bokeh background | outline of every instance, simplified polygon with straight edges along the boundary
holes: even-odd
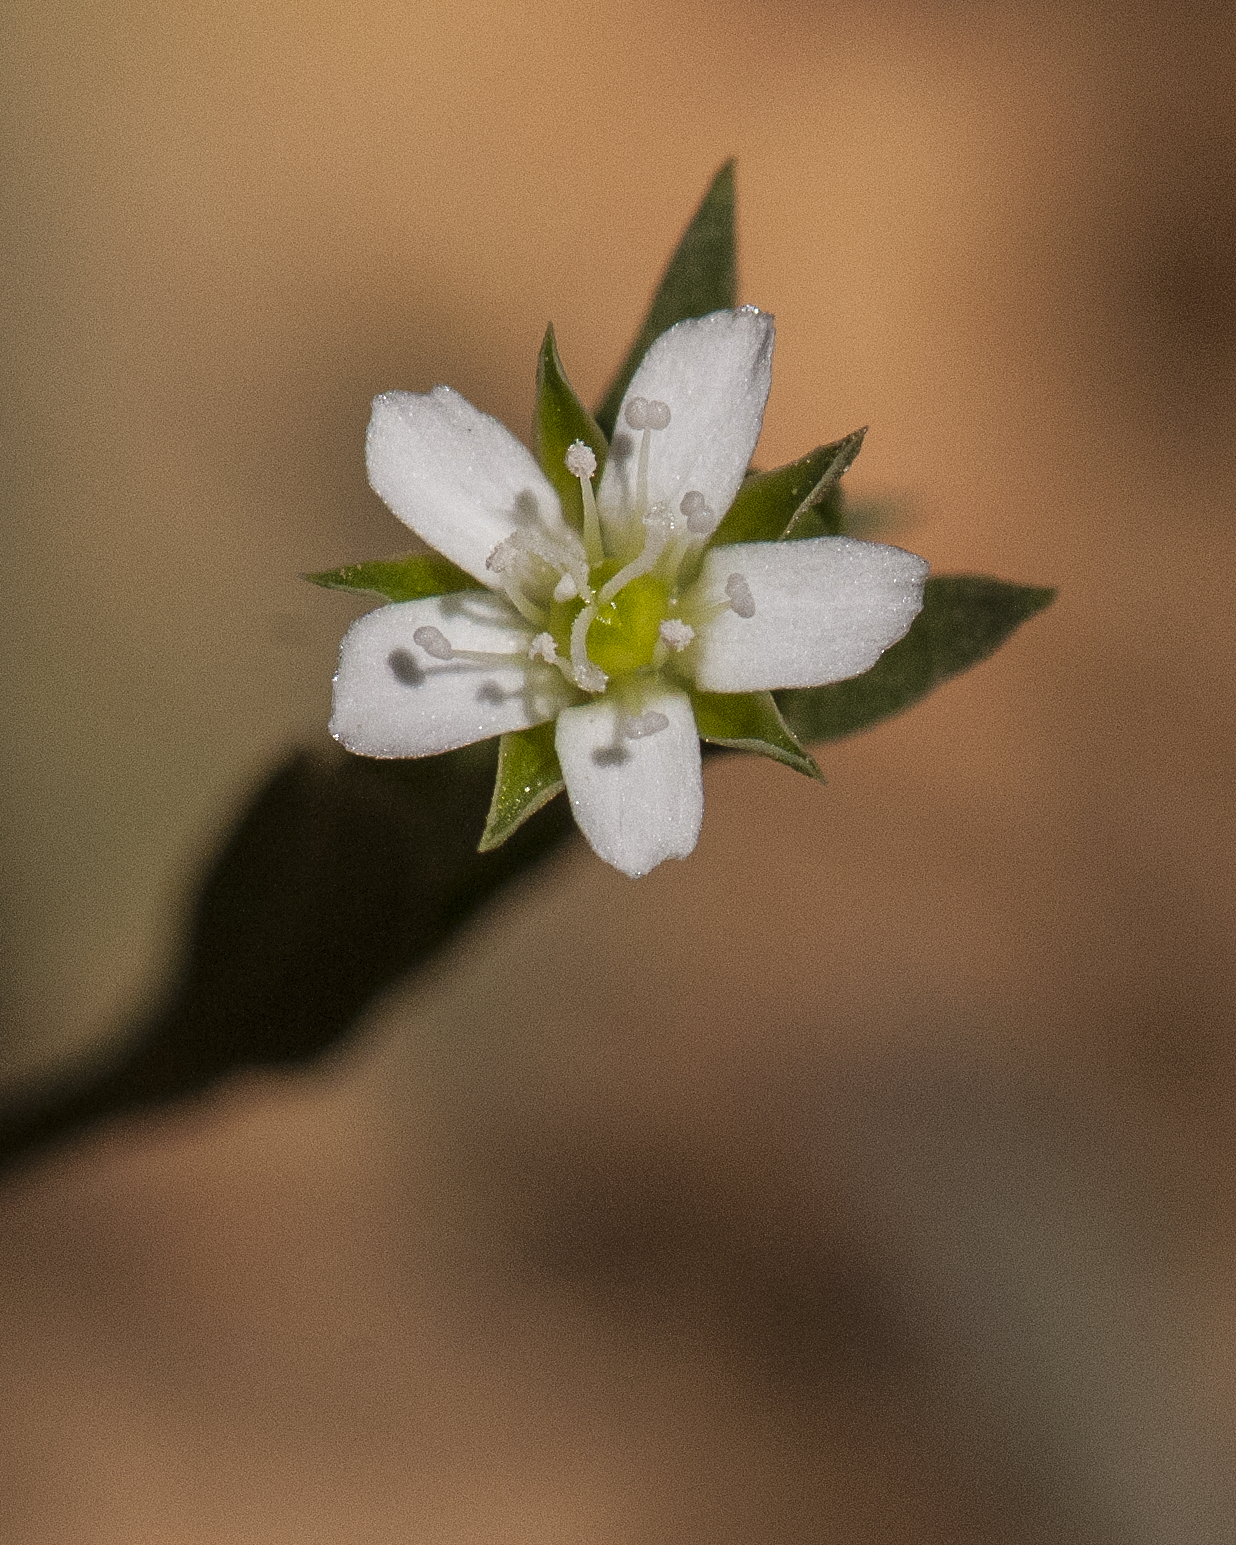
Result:
[[[530,420],[535,352],[548,319],[581,394],[600,395],[683,224],[720,161],[738,156],[741,296],[778,315],[774,384],[758,456],[768,465],[870,423],[851,492],[897,507],[888,535],[948,569],[1060,586],[1060,600],[991,661],[902,719],[826,751],[826,791],[754,759],[712,766],[698,854],[631,885],[576,847],[477,926],[432,975],[380,1007],[350,1050],[315,1074],[239,1084],[188,1110],[116,1126],[45,1158],[6,1183],[0,1251],[7,1316],[1,1505],[21,1541],[918,1541],[1231,1539],[1236,1381],[1232,1028],[1236,266],[1236,62],[1232,6],[494,3],[5,4],[4,15],[6,674],[0,830],[0,1002],[6,1087],[105,1053],[159,987],[194,878],[251,789],[290,745],[322,743],[336,643],[356,606],[302,584],[299,572],[400,550],[405,534],[366,487],[361,446],[372,394],[444,381],[522,432]]]

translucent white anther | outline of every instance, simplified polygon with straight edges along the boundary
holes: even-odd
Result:
[[[686,648],[695,637],[695,630],[687,623],[675,617],[662,621],[659,630],[659,638],[671,651],[680,652]]]
[[[650,400],[646,403],[645,414],[645,427],[650,430],[657,431],[667,428],[671,420],[671,411],[667,403],[657,400]]]
[[[633,430],[640,431],[650,427],[647,421],[647,412],[649,405],[647,399],[637,396],[632,398],[625,404],[624,417],[628,426]]]
[[[520,550],[513,535],[497,544],[486,559],[486,568],[497,574],[504,574],[514,567],[520,555]]]
[[[553,598],[555,602],[564,603],[575,597],[579,593],[576,581],[572,575],[568,573],[562,575],[553,592]]]
[[[583,440],[576,440],[568,448],[565,454],[565,466],[572,476],[590,480],[596,472],[597,464],[596,454]]]
[[[741,573],[733,573],[727,577],[725,588],[731,609],[741,618],[748,619],[755,615],[755,603],[748,582]]]
[[[528,648],[528,657],[534,660],[538,659],[552,665],[560,662],[555,641],[551,634],[544,631],[533,638]]]
[[[704,495],[698,490],[687,490],[680,503],[680,511],[685,518],[688,530],[695,535],[709,534],[715,528],[716,522],[714,515],[707,505]]]
[[[587,632],[598,610],[596,603],[590,603],[584,607],[576,617],[572,626],[570,645],[571,663],[576,684],[581,690],[591,692],[603,692],[607,684],[609,676],[588,657],[586,644]]]
[[[624,737],[632,741],[654,735],[668,728],[670,723],[669,717],[659,711],[649,710],[641,714],[628,716],[622,722],[621,730]]]
[[[413,634],[413,640],[419,647],[432,657],[444,661],[450,661],[454,656],[455,652],[446,637],[437,627],[426,625],[417,628]]]

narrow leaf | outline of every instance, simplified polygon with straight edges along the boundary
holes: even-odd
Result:
[[[605,435],[611,437],[625,390],[652,342],[676,322],[733,307],[737,301],[734,204],[734,163],[732,159],[720,168],[680,241],[666,269],[637,338],[611,384],[595,417]]]
[[[493,797],[478,851],[484,853],[499,847],[529,818],[565,787],[555,748],[554,723],[550,722],[530,729],[506,734],[501,737]]]
[[[583,507],[579,480],[567,470],[564,459],[569,445],[580,439],[591,448],[597,459],[597,481],[603,469],[608,448],[607,442],[592,416],[582,404],[566,376],[557,352],[553,328],[549,325],[538,358],[537,395],[533,427],[533,449],[546,476],[559,494],[565,518],[577,530],[583,530]]]
[[[707,741],[733,749],[753,752],[767,756],[821,782],[825,781],[815,761],[802,747],[784,721],[770,692],[726,694],[697,692],[690,694],[700,737]]]
[[[439,554],[425,553],[384,560],[374,560],[302,576],[308,581],[321,586],[352,592],[380,594],[390,601],[400,602],[470,589],[480,589],[475,578]]]
[[[805,743],[821,742],[848,735],[904,710],[944,681],[990,656],[1019,625],[1049,605],[1056,592],[1050,588],[1022,586],[976,575],[948,575],[927,579],[923,608],[904,638],[887,650],[872,669],[858,677],[818,688],[787,690],[776,695],[789,728]]]
[[[839,534],[841,529],[819,529],[819,521],[797,530],[807,515],[819,508],[858,455],[866,432],[865,427],[837,442],[819,447],[799,460],[769,472],[748,476],[713,536],[711,545],[727,545],[738,542],[775,541],[787,536]]]

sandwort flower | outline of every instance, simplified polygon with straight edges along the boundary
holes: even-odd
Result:
[[[558,492],[530,452],[506,429],[445,385],[423,394],[388,392],[376,398],[366,443],[370,483],[399,518],[477,582],[477,587],[385,606],[357,620],[342,642],[331,733],[353,752],[380,757],[423,756],[555,720],[554,742],[575,819],[597,855],[632,877],[694,850],[703,814],[700,744],[691,693],[738,694],[821,685],[860,674],[905,633],[921,606],[927,564],[899,548],[837,536],[721,545],[712,541],[747,472],[770,387],[772,316],[748,306],[678,323],[655,340],[630,382],[599,481],[597,451],[580,439],[566,449],[565,467],[580,484],[583,519],[579,529],[565,517]]]

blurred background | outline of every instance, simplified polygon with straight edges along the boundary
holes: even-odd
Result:
[[[1236,67],[1232,6],[665,4],[24,4],[4,6],[6,695],[0,821],[0,1052],[6,1089],[104,1052],[160,986],[194,878],[252,789],[290,746],[322,744],[337,640],[360,605],[300,582],[300,572],[401,551],[407,535],[365,485],[362,438],[374,392],[447,382],[524,434],[545,322],[581,395],[598,398],[686,221],[720,161],[738,156],[740,296],[777,314],[778,348],[759,461],[768,466],[870,423],[850,493],[897,504],[889,537],[950,569],[1060,586],[1060,599],[989,662],[897,721],[825,751],[826,790],[751,758],[711,766],[698,854],[632,885],[576,845],[475,927],[432,974],[382,1005],[351,1050],[299,1079],[249,1079],[185,1110],[113,1126],[27,1167],[0,1192],[6,1336],[0,1509],[21,1541],[1113,1541],[1230,1540],[1236,1381],[1233,1098],[1233,496],[1236,491]]]

